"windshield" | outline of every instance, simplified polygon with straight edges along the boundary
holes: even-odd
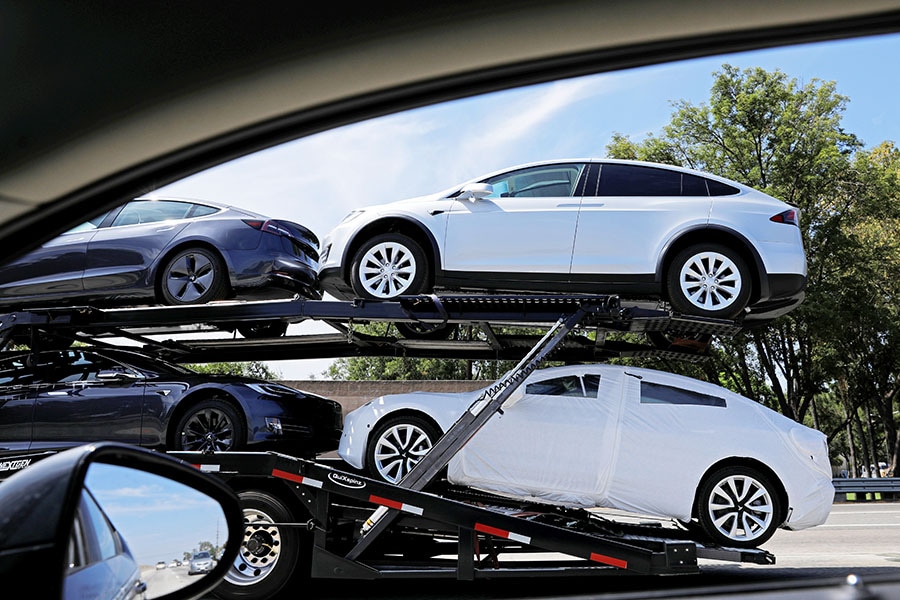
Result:
[[[585,183],[598,180],[578,157],[608,157],[682,166],[710,176],[707,183],[691,179],[691,194],[723,196],[705,207],[707,217],[743,196],[727,180],[759,190],[797,209],[806,262],[798,271],[809,276],[800,308],[753,333],[713,340],[713,359],[702,364],[637,358],[617,360],[683,374],[720,384],[822,434],[828,443],[828,478],[892,476],[891,467],[872,469],[869,464],[897,465],[897,412],[891,391],[896,372],[886,354],[877,367],[860,357],[875,358],[894,325],[890,301],[896,281],[888,276],[898,241],[892,233],[897,199],[892,182],[900,171],[899,130],[891,102],[898,79],[883,72],[869,77],[859,68],[873,57],[900,53],[900,35],[884,36],[726,55],[578,78],[507,91],[414,110],[311,136],[177,182],[162,191],[227,200],[306,224],[328,245],[372,222],[364,215],[343,216],[357,209],[435,193],[487,173],[511,171],[492,178],[493,195],[457,206],[398,207],[397,217],[416,219],[430,211],[444,220],[432,229],[446,269],[512,271],[516,259],[537,246],[549,262],[557,251],[540,237],[527,237],[527,246],[503,234],[514,217],[502,203],[516,201],[537,211],[536,196],[574,196],[573,206],[588,202]],[[403,363],[378,357],[270,362],[286,379],[313,381],[317,379],[440,378],[497,380],[514,362],[425,359]],[[799,532],[779,531],[767,545],[783,564],[811,568],[809,560],[792,554],[803,539],[828,554],[827,527]],[[618,256],[617,273],[626,273],[648,248],[652,217],[643,206],[637,218],[622,222],[625,232],[642,242]],[[540,172],[517,181],[515,166],[550,159],[561,159],[553,179],[541,184],[553,193],[529,188],[529,181],[544,181]],[[589,224],[583,208],[577,226],[572,220],[565,262],[566,273],[576,273],[581,238],[576,233]],[[292,187],[330,201],[312,213],[301,203],[283,205],[280,190]],[[479,237],[454,237],[461,226],[452,211],[463,210],[471,223],[499,207]],[[858,523],[854,503],[835,503],[829,524]],[[499,240],[517,250],[488,267]],[[567,217],[557,214],[541,221],[546,237]],[[291,325],[291,331],[332,332],[328,325]],[[875,522],[894,517],[895,507],[881,504]],[[856,276],[877,271],[878,299],[873,302],[871,278]],[[859,338],[859,308],[866,307],[866,333]],[[876,558],[868,567],[894,572],[896,567]],[[686,413],[680,402],[671,402],[672,419]],[[521,267],[525,272],[545,269],[536,260]],[[459,139],[479,139],[460,153]],[[609,207],[622,212],[629,208],[604,198]],[[723,400],[703,403],[723,411]],[[668,244],[668,232],[650,244]],[[278,173],[277,177],[257,178],[259,172]],[[647,443],[680,445],[658,438]],[[377,141],[391,138],[389,150]],[[636,463],[633,469],[655,472]]]
[[[865,593],[862,581],[900,582],[897,529],[900,525],[900,310],[900,115],[900,34],[890,33],[691,58],[663,55],[655,65],[616,69],[491,91],[331,127],[205,170],[141,192],[166,207],[215,206],[215,219],[184,213],[146,220],[134,198],[51,241],[0,274],[0,299],[19,321],[1,320],[10,350],[0,406],[0,469],[24,464],[18,453],[55,448],[39,436],[80,444],[86,404],[104,419],[89,440],[119,434],[179,453],[206,446],[188,461],[234,488],[242,503],[246,527],[241,553],[214,594],[227,599],[289,595],[298,575],[391,584],[402,597],[534,596],[531,584],[570,574],[558,595],[639,594],[738,584],[743,589],[794,589],[826,578]],[[20,348],[60,353],[94,352],[126,366],[159,374],[234,373],[280,382],[243,386],[159,384],[112,370],[95,379],[50,379]],[[233,142],[264,146],[247,125],[241,123]],[[191,570],[218,569],[216,551],[179,555],[212,562]],[[368,69],[382,64],[375,55],[358,57]],[[457,43],[479,45],[462,30]]]

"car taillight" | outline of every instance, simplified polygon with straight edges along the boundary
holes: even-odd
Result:
[[[799,226],[799,222],[798,211],[795,209],[789,209],[770,217],[770,221],[795,225],[795,226]]]
[[[277,234],[290,237],[291,236],[291,232],[278,225],[277,222],[270,220],[257,220],[243,219],[243,222],[251,227],[260,231]]]

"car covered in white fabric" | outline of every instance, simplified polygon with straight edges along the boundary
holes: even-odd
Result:
[[[780,528],[797,531],[824,523],[835,497],[825,435],[721,386],[658,370],[603,364],[546,368],[534,371],[447,465],[448,482],[523,501],[582,508],[604,507],[675,520],[706,535],[711,542],[727,547],[750,548],[763,544]],[[388,482],[398,482],[467,410],[475,412],[492,388],[460,393],[411,393],[381,396],[350,412],[345,418],[338,454],[353,467]]]

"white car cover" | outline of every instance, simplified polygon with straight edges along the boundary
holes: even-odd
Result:
[[[644,514],[689,520],[698,484],[717,461],[730,457],[748,458],[768,466],[784,484],[797,522],[786,524],[794,530],[822,523],[829,514],[833,493],[824,435],[794,422],[762,405],[720,387],[666,373],[637,369],[603,371],[598,398],[559,396],[517,396],[486,424],[447,465],[450,482],[524,500],[584,508],[609,507]],[[690,380],[694,394],[683,401],[655,401],[652,390],[655,383],[682,390]]]

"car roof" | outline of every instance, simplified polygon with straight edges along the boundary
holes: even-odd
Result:
[[[469,180],[464,183],[472,183],[480,181],[505,173],[527,168],[549,165],[576,163],[600,163],[636,165],[694,174],[703,177],[716,180],[744,190],[752,189],[743,184],[714,174],[680,166],[655,162],[629,159],[589,157],[581,157],[579,158],[547,159],[525,163],[496,170]]]
[[[12,0],[0,4],[3,76],[6,82],[0,127],[0,237],[13,259],[78,223],[138,195],[214,165],[304,135],[367,118],[440,101],[544,81],[730,51],[898,30],[900,6],[896,0],[817,0],[780,0],[760,10],[757,3],[710,3],[705,0],[608,2],[584,0],[428,3],[404,1],[355,7],[352,12],[335,3],[283,3],[275,10],[261,10],[253,3],[187,1],[173,5],[149,0],[109,3],[71,3]]]
[[[615,373],[629,373],[636,376],[647,377],[654,379],[664,379],[680,387],[697,389],[720,390],[725,394],[731,395],[735,393],[717,384],[666,371],[644,367],[606,363],[583,364],[567,365],[543,368],[532,371],[527,381],[531,382],[569,375],[578,375],[586,373],[604,374]]]
[[[171,201],[180,202],[203,205],[218,209],[222,211],[228,210],[233,211],[249,216],[264,218],[269,218],[265,216],[247,209],[220,202],[190,197],[184,197],[168,195],[158,195],[152,194],[141,195],[131,200],[154,201]]]

